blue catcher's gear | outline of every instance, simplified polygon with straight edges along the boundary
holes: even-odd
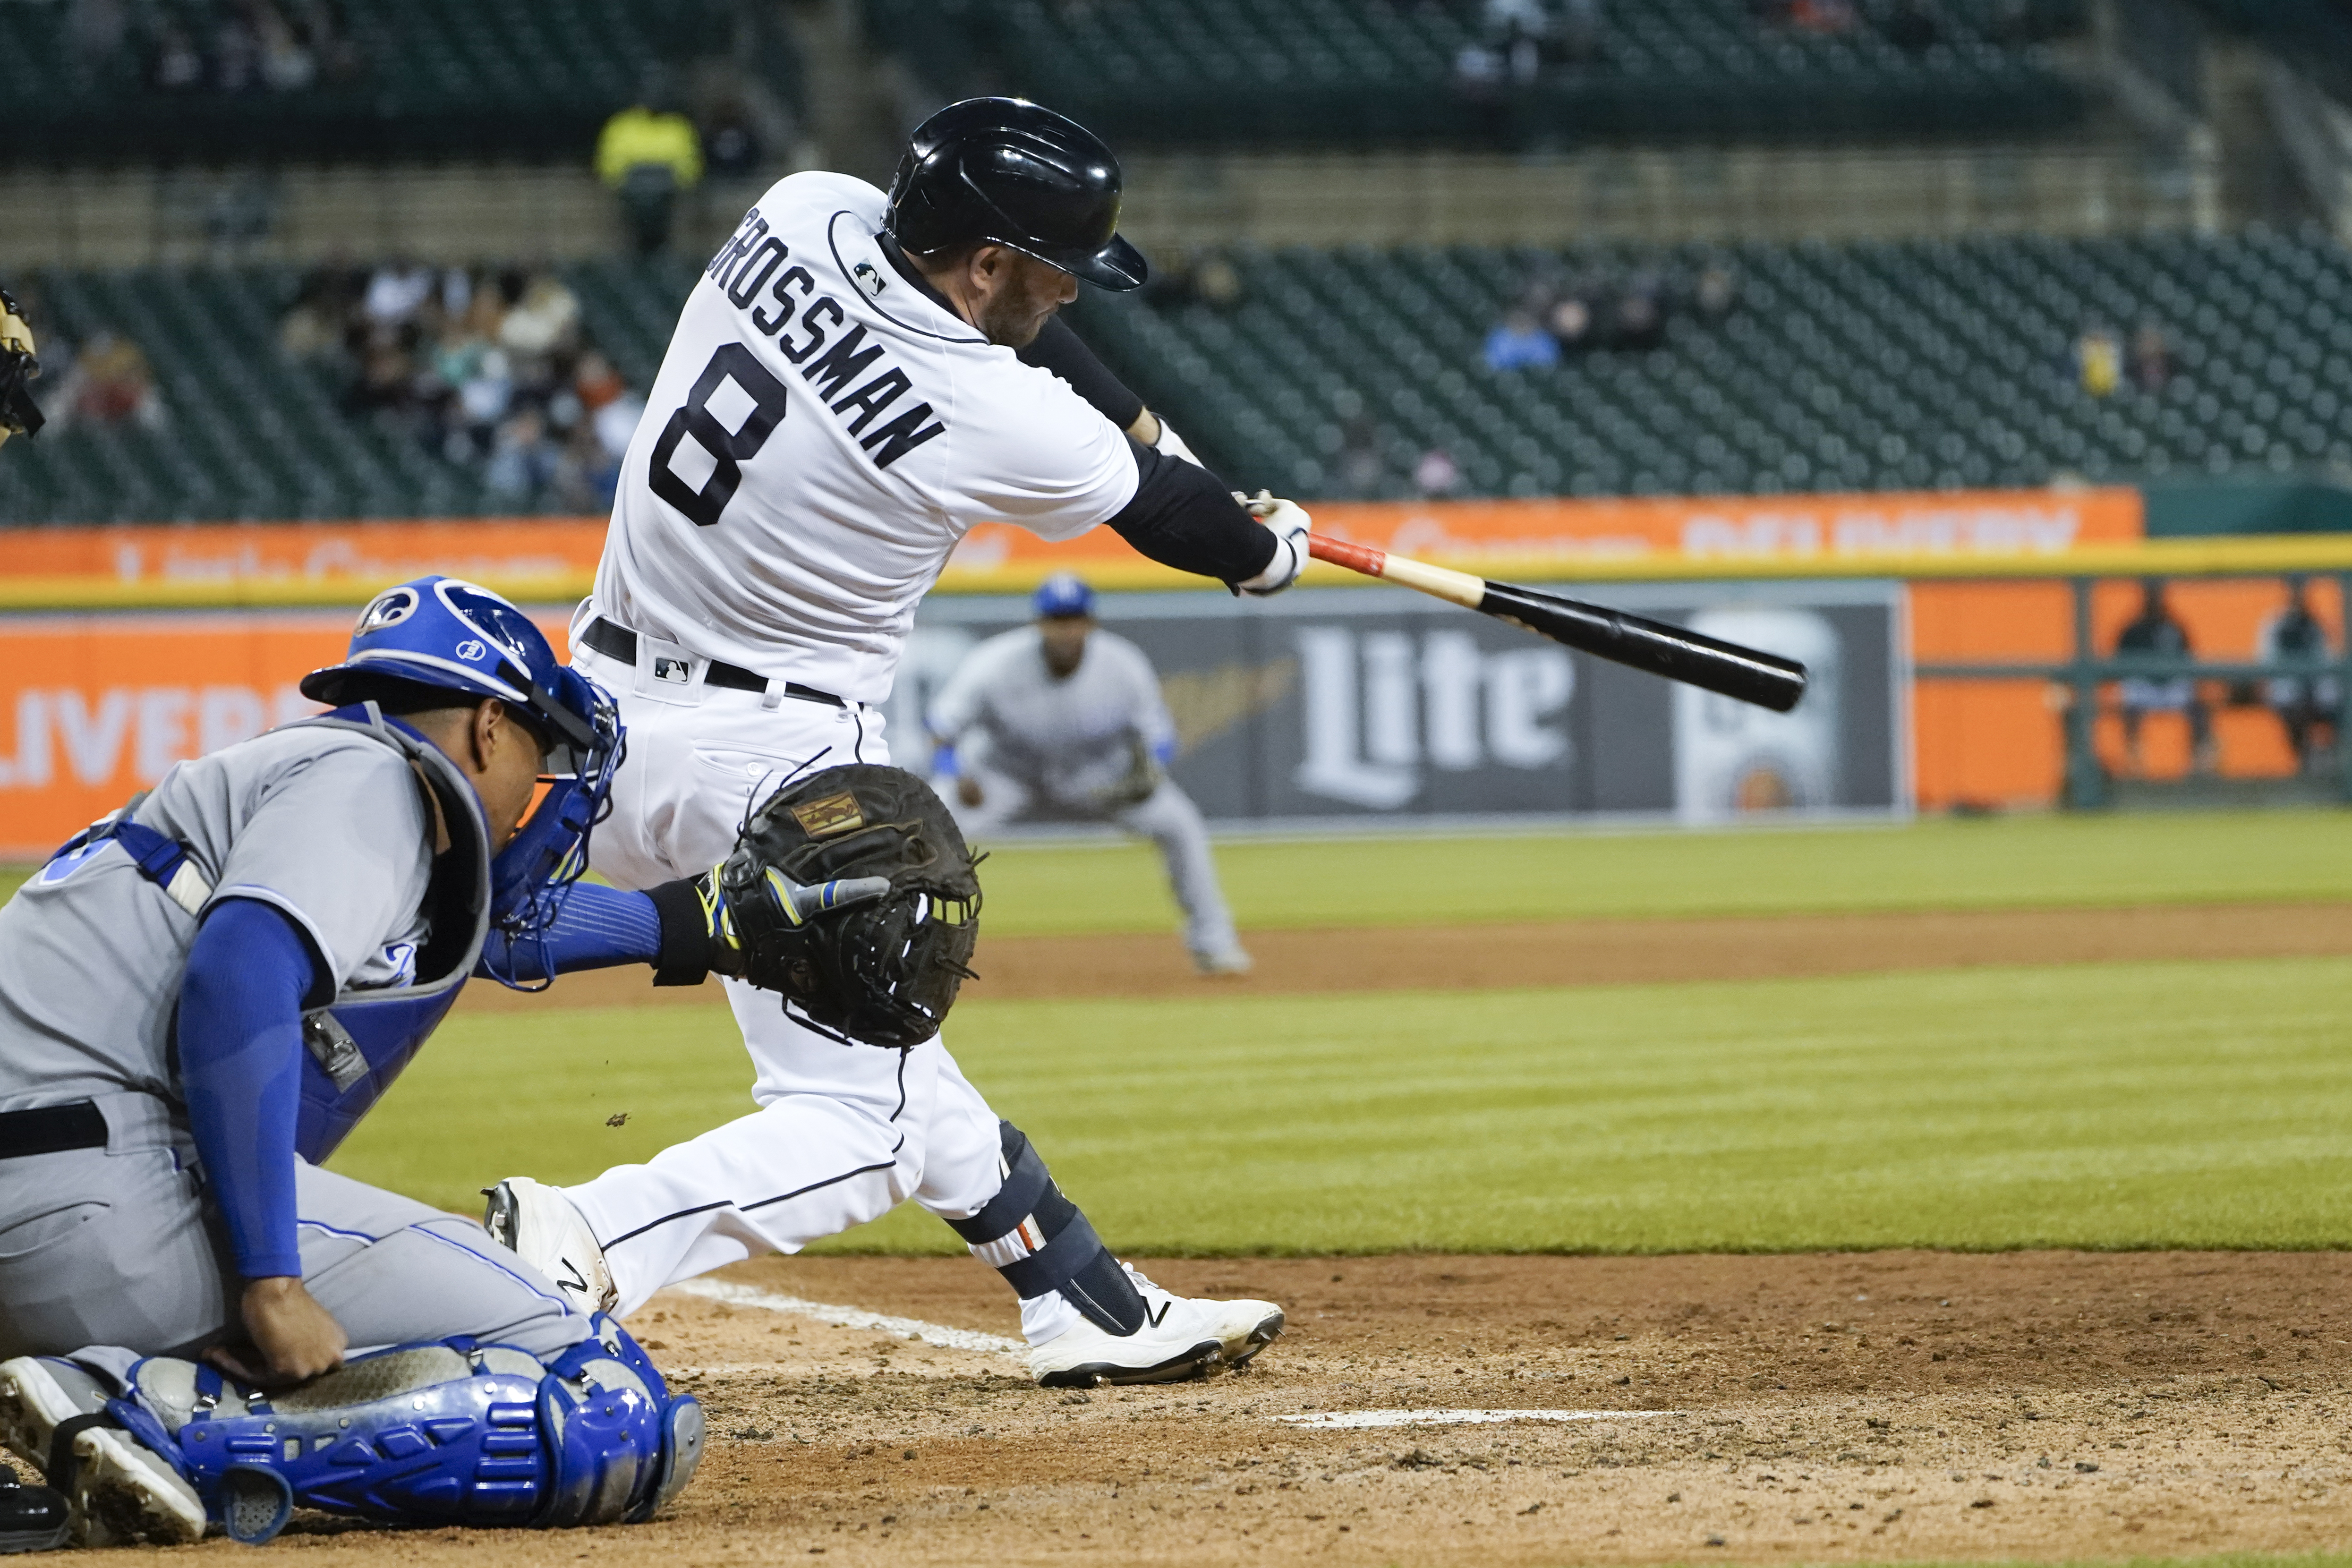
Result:
[[[521,1351],[460,1341],[394,1348],[358,1359],[298,1389],[273,1395],[232,1384],[208,1366],[153,1357],[132,1371],[138,1399],[116,1404],[152,1416],[132,1428],[143,1443],[162,1449],[235,1538],[256,1544],[274,1537],[297,1506],[396,1524],[557,1528],[646,1520],[687,1485],[701,1455],[701,1407],[691,1396],[673,1396],[636,1343],[611,1318],[597,1314],[593,1336],[546,1366]]]
[[[1048,577],[1036,591],[1033,599],[1033,610],[1039,617],[1092,616],[1095,606],[1095,596],[1089,585],[1073,574],[1060,573]]]
[[[589,835],[609,808],[609,789],[625,750],[616,703],[601,687],[558,661],[549,641],[520,610],[496,594],[458,579],[430,574],[383,591],[362,612],[344,662],[312,672],[300,683],[303,694],[320,701],[341,705],[372,696],[374,683],[389,679],[500,700],[524,717],[548,743],[550,790],[491,867],[490,916],[511,945],[540,938],[553,921],[564,890],[587,869]],[[519,982],[494,970],[493,976],[512,986]]]

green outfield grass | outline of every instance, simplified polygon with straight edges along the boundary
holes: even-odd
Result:
[[[1942,819],[1887,827],[1226,843],[1217,853],[1227,892],[1244,930],[1822,911],[2328,900],[2352,896],[2352,812],[2298,811]],[[1174,920],[1155,853],[1147,847],[1014,846],[998,849],[982,870],[990,931],[1008,934],[1165,929]]]
[[[965,1005],[950,1027],[956,1053],[1001,1112],[1028,1130],[1108,1237],[1140,1253],[1328,1252],[1408,1249],[1654,1252],[1930,1247],[2310,1247],[2352,1246],[2352,1057],[2341,1046],[2352,960],[2284,960],[2074,966],[1558,991]],[[514,1171],[574,1181],[746,1110],[750,1071],[724,1009],[551,1010],[457,1019],[335,1162],[351,1173],[463,1209],[478,1185]],[[957,1242],[939,1222],[909,1209],[827,1245],[852,1249],[951,1252]]]

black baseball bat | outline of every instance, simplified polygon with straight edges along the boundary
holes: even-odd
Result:
[[[1314,558],[1410,587],[1514,624],[1582,652],[1780,712],[1792,710],[1803,695],[1808,676],[1801,662],[1706,636],[1686,628],[1516,584],[1496,582],[1357,544],[1309,533],[1308,548]]]

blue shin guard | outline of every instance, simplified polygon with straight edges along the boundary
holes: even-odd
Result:
[[[237,1539],[258,1542],[274,1535],[296,1505],[395,1524],[558,1527],[645,1520],[685,1486],[699,1458],[703,1425],[696,1400],[671,1396],[653,1366],[617,1322],[598,1315],[594,1334],[547,1365],[512,1347],[475,1347],[464,1341],[397,1348],[351,1362],[339,1371],[277,1396],[241,1391],[190,1363],[147,1361],[133,1373],[142,1402],[163,1415],[178,1458],[209,1510]]]

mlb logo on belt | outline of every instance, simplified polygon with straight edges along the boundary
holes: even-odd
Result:
[[[681,684],[689,683],[691,677],[690,660],[657,655],[653,660],[653,676],[658,680]]]

